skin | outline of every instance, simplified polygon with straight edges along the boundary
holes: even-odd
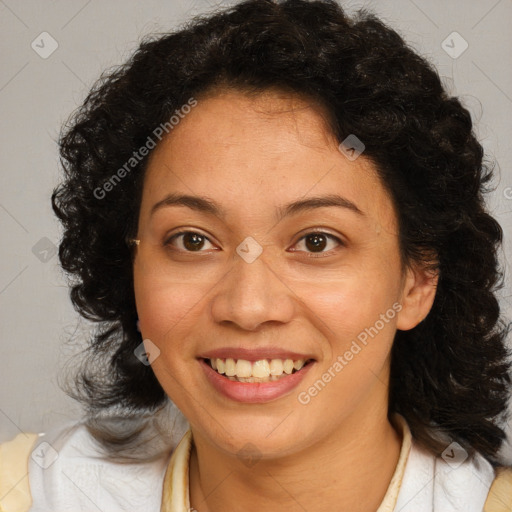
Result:
[[[411,329],[427,316],[434,300],[437,278],[416,267],[403,267],[399,253],[396,215],[391,198],[364,154],[352,162],[340,151],[325,122],[320,106],[275,90],[251,96],[238,91],[226,90],[198,98],[198,104],[155,149],[147,167],[141,204],[134,271],[135,294],[142,335],[161,350],[151,366],[163,388],[190,421],[194,442],[190,462],[190,505],[200,512],[281,510],[286,511],[375,511],[384,497],[397,463],[402,439],[387,418],[390,351],[396,329]],[[259,347],[271,345],[315,356],[316,361],[297,389],[271,402],[259,404],[237,403],[219,394],[207,381],[196,358],[209,349],[224,347]],[[306,406],[296,399],[326,372],[365,328],[371,326],[397,302],[402,308]],[[303,211],[276,221],[277,208],[292,201],[336,193],[356,204],[362,215],[347,208],[325,207]],[[206,196],[226,210],[224,219],[183,206],[165,206],[151,215],[151,208],[170,192]],[[264,250],[254,262],[246,263],[235,250],[248,235],[255,239]],[[191,250],[183,237],[164,243],[184,228],[207,236],[199,252]],[[323,232],[338,238],[342,243],[328,237],[318,251],[302,237],[311,232]],[[250,459],[236,455],[243,447]]]

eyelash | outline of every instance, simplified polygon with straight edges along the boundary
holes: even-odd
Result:
[[[342,247],[345,245],[339,238],[329,233],[322,231],[317,230],[313,230],[303,235],[297,242],[298,243],[303,240],[309,236],[314,235],[323,235],[327,238],[334,240]],[[186,234],[195,234],[207,240],[211,243],[207,236],[195,231],[191,230],[185,230],[174,234],[165,241],[164,244],[165,247],[171,247],[171,242],[177,238]],[[306,252],[307,257],[316,258],[322,257],[326,254],[328,254],[336,249],[332,249],[324,252],[316,253],[310,252]],[[190,251],[179,249],[172,248],[179,252],[184,252],[188,254],[193,254],[195,251]],[[199,253],[203,252],[205,251],[196,251]],[[296,252],[301,252],[299,251],[293,251]]]

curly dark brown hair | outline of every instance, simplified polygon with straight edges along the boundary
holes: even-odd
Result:
[[[471,116],[457,98],[448,96],[434,67],[412,50],[396,32],[364,10],[350,19],[333,0],[247,0],[226,10],[194,19],[177,32],[145,38],[127,63],[102,76],[63,130],[59,143],[65,179],[52,193],[52,207],[65,228],[59,250],[62,267],[71,275],[71,302],[84,317],[99,323],[72,394],[86,405],[90,416],[120,403],[134,415],[158,410],[167,398],[150,367],[140,364],[133,354],[142,339],[138,329],[132,275],[133,253],[125,240],[135,236],[147,155],[126,167],[135,150],[144,146],[152,133],[191,99],[221,87],[256,93],[276,87],[320,103],[330,115],[330,127],[340,142],[353,133],[365,143],[365,156],[373,162],[397,209],[401,255],[404,264],[420,263],[440,272],[435,301],[428,317],[411,331],[397,331],[392,350],[389,411],[404,415],[416,440],[438,455],[446,446],[446,438],[458,441],[472,457],[477,451],[494,463],[505,434],[501,427],[510,390],[510,363],[505,341],[510,326],[503,321],[495,292],[504,283],[496,255],[502,241],[502,229],[486,209],[483,195],[488,190],[494,172],[473,132]],[[112,182],[113,173],[125,165],[122,179]],[[119,433],[109,441],[123,442]]]

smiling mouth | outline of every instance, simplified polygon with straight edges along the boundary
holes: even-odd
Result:
[[[202,358],[214,371],[232,381],[251,383],[258,383],[276,381],[293,374],[299,371],[306,366],[312,363],[315,359],[300,359],[296,360],[288,359],[263,359],[252,362],[247,360],[228,358],[224,359],[216,358]]]

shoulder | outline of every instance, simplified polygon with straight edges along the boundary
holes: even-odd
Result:
[[[70,425],[51,435],[41,437],[35,445],[34,456],[29,463],[30,485],[34,506],[31,512],[53,512],[73,510],[78,511],[91,509],[91,502],[105,510],[112,512],[140,509],[148,512],[159,511],[160,507],[163,479],[168,460],[169,453],[148,461],[140,460],[120,462],[105,452],[88,431],[83,423]]]
[[[483,512],[512,512],[512,467],[498,467],[495,471],[496,476],[491,486]]]
[[[39,436],[35,434],[20,433],[11,441],[0,444],[0,512],[24,512],[28,510],[31,505],[31,498],[29,486],[28,471],[28,463],[31,451]]]
[[[84,511],[90,510],[93,503],[110,512],[118,512],[135,509],[141,509],[151,512],[160,510],[161,494],[164,475],[170,454],[167,453],[158,458],[147,461],[120,462],[107,455],[91,435],[83,423],[72,422],[43,435],[32,435],[30,443],[18,440],[23,446],[22,450],[5,449],[5,444],[0,452],[0,467],[10,468],[13,461],[23,461],[25,483],[23,496],[19,495],[8,504],[11,508],[6,508],[3,500],[0,512],[44,512]]]
[[[463,448],[456,443],[450,444],[441,456],[437,456],[413,441],[401,485],[395,510],[406,512],[421,512],[433,510],[447,512],[512,512],[512,477],[510,469],[495,468],[480,454],[469,457]]]
[[[449,503],[458,504],[469,498],[467,507],[460,510],[469,510],[470,505],[475,506],[475,510],[486,512],[512,512],[512,467],[494,466],[484,457],[477,452],[472,458],[463,459],[467,455],[463,448],[453,442],[444,452],[442,456],[437,458],[436,467],[438,471],[440,487],[447,491]],[[454,444],[456,448],[449,448]]]

